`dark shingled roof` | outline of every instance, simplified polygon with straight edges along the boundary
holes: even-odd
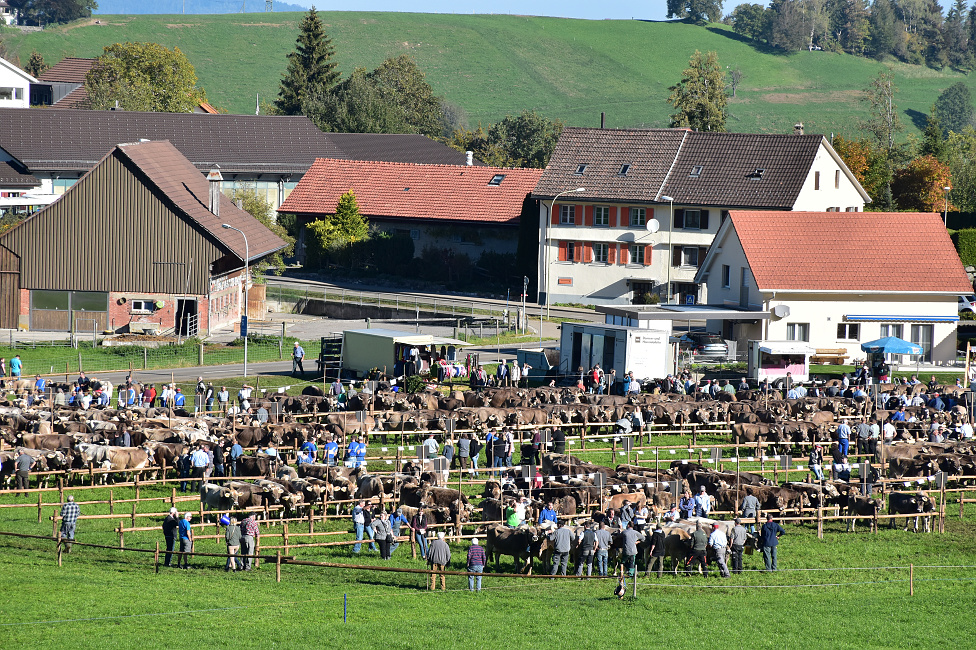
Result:
[[[673,197],[684,205],[715,205],[789,209],[794,205],[824,137],[820,135],[793,135],[693,132],[687,134],[661,193]],[[692,174],[696,167],[702,167],[696,178]]]
[[[0,124],[5,125],[0,137],[0,146],[34,171],[88,170],[118,144],[142,139],[169,140],[199,171],[206,171],[218,164],[224,173],[304,173],[318,157],[347,158],[306,116],[263,116],[68,110],[56,108],[32,109],[0,108]]]
[[[144,173],[149,183],[156,186],[171,202],[173,208],[204,229],[225,247],[240,259],[245,259],[245,247],[243,239],[238,232],[222,228],[221,224],[226,223],[243,231],[247,237],[249,261],[253,261],[285,247],[286,243],[244,210],[239,209],[229,197],[220,194],[220,216],[215,216],[209,209],[209,182],[168,140],[117,145],[116,151]]]
[[[467,155],[423,135],[415,134],[371,134],[349,133],[328,133],[328,138],[334,142],[338,148],[345,152],[348,158],[354,160],[431,164],[465,165]],[[485,164],[475,159],[474,166],[481,166]]]
[[[596,129],[571,127],[563,130],[553,154],[533,194],[535,198],[551,199],[560,192],[580,187],[586,188],[586,193],[575,193],[573,199],[645,201],[655,201],[681,143],[688,131],[676,129]],[[619,174],[624,165],[630,165],[626,175]],[[582,174],[575,173],[581,165],[587,165]]]
[[[15,161],[0,161],[0,186],[7,187],[36,187],[40,185],[40,181],[32,175],[25,169]]]
[[[579,199],[663,202],[662,196],[672,196],[677,204],[691,205],[790,209],[794,205],[824,138],[820,135],[780,135],[698,132],[681,129],[599,129],[567,128],[563,132],[542,178],[534,193],[536,198],[551,198],[559,192],[585,186],[586,192],[573,195]],[[630,165],[625,174],[620,173],[624,165]],[[582,174],[578,173],[580,165],[587,165]]]
[[[94,66],[98,60],[94,58],[86,58],[66,57],[40,75],[37,80],[44,82],[65,83],[78,83],[83,84],[87,74]]]

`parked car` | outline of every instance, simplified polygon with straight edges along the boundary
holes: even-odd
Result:
[[[958,311],[960,312],[967,311],[976,313],[976,295],[958,296]]]
[[[724,358],[728,358],[728,345],[719,335],[701,332],[689,332],[679,338],[679,349],[690,351],[694,354],[707,357]]]

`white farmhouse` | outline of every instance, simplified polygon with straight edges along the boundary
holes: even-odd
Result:
[[[30,87],[31,83],[37,83],[36,79],[5,59],[0,58],[0,108],[29,108]]]
[[[804,135],[800,124],[794,135],[776,135],[698,132],[683,129],[565,129],[532,197],[540,200],[538,282],[540,303],[572,302],[610,304],[642,303],[655,294],[662,301],[693,305],[702,299],[694,277],[718,229],[730,209],[803,210],[859,212],[870,199],[827,140],[822,135]],[[647,224],[660,226],[656,233],[648,229]]]
[[[740,308],[772,313],[769,321],[709,321],[709,329],[737,341],[743,350],[747,340],[803,341],[827,357],[827,351],[844,350],[850,359],[864,359],[859,344],[886,336],[894,336],[920,344],[925,349],[920,361],[928,363],[949,363],[956,358],[957,295],[972,293],[972,286],[944,226],[941,215],[933,213],[869,213],[734,211],[722,224],[694,280],[704,285],[709,306]]]

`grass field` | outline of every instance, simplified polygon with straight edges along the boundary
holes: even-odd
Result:
[[[247,574],[225,574],[217,558],[196,558],[189,572],[171,569],[153,573],[152,555],[76,547],[58,569],[52,542],[0,537],[0,575],[4,576],[4,597],[0,602],[0,619],[5,647],[169,647],[182,643],[211,647],[298,647],[316,643],[324,647],[482,647],[499,643],[530,647],[652,647],[679,643],[683,647],[713,647],[717,644],[799,648],[814,644],[840,648],[935,647],[966,642],[976,631],[976,625],[968,614],[976,572],[976,506],[966,506],[966,519],[960,522],[952,505],[945,535],[891,531],[844,533],[842,523],[827,523],[825,540],[818,540],[812,527],[788,525],[780,547],[780,572],[772,576],[753,571],[725,580],[667,576],[640,581],[637,599],[615,600],[610,581],[523,581],[487,576],[482,594],[469,594],[463,577],[449,577],[447,593],[426,593],[422,575],[284,565],[281,584],[275,582],[273,564]],[[36,508],[2,509],[0,531],[48,535],[57,492],[45,494],[44,522],[37,524]],[[370,566],[384,564],[364,546],[363,555],[354,558],[347,549],[300,549],[292,552],[300,559]],[[78,541],[118,546],[117,519],[81,521]],[[157,531],[125,534],[126,548],[153,549],[162,536]],[[389,566],[420,569],[422,562],[410,558],[409,545],[400,545]],[[452,570],[463,570],[466,544],[452,546]],[[196,551],[220,553],[224,546],[214,540],[200,540]],[[0,503],[36,503],[36,498],[3,494]],[[108,489],[86,491],[78,500],[107,499]],[[142,497],[170,495],[169,487],[142,488]],[[142,502],[138,512],[164,512],[165,504]],[[83,514],[108,514],[108,505],[85,505]],[[606,453],[583,453],[587,459],[605,463],[616,462]],[[746,570],[760,568],[760,555],[746,556]],[[348,522],[329,520],[326,530],[348,530]],[[914,597],[909,596],[908,564],[914,564]],[[114,499],[131,498],[132,488],[115,488]],[[343,623],[343,596],[348,596],[348,623]],[[675,435],[654,442],[688,443]],[[292,535],[308,528],[291,524]],[[138,525],[151,526],[153,519],[140,519]],[[502,561],[502,571],[511,570],[511,561]],[[476,494],[480,486],[471,485],[464,491]],[[380,453],[379,444],[371,445],[371,455]],[[115,512],[131,512],[127,503]]]
[[[416,59],[436,92],[465,109],[474,127],[529,108],[576,126],[598,126],[601,111],[607,111],[607,126],[666,126],[669,112],[666,97],[695,49],[717,51],[722,65],[741,68],[744,78],[730,106],[730,131],[790,133],[795,122],[804,121],[808,133],[853,133],[866,114],[858,96],[883,65],[868,59],[824,52],[802,52],[787,56],[760,52],[722,25],[700,26],[639,21],[594,21],[524,16],[342,12],[320,13],[336,46],[338,64],[345,75],[358,65],[372,69],[387,57],[407,53]],[[104,46],[121,41],[152,41],[182,48],[194,65],[212,103],[235,113],[252,113],[257,93],[265,101],[275,98],[288,51],[292,50],[301,13],[98,17],[100,26],[90,20],[33,34],[9,36],[9,46],[25,62],[34,48],[51,64],[65,56],[97,57]],[[923,119],[940,91],[961,79],[976,90],[974,80],[957,73],[892,63],[899,92],[895,100],[910,133],[916,131],[912,118]]]

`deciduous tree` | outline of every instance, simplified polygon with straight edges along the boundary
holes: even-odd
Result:
[[[707,22],[717,22],[721,20],[722,14],[722,0],[667,0],[668,18],[690,18],[696,22],[702,23]]]
[[[319,246],[323,249],[330,249],[365,240],[369,234],[369,228],[367,220],[360,213],[354,191],[350,189],[340,197],[334,214],[324,219],[317,220],[309,224],[309,228],[315,235]]]
[[[668,89],[672,92],[667,100],[677,111],[671,115],[671,127],[690,127],[700,131],[725,131],[727,99],[725,91],[726,81],[724,72],[720,66],[716,52],[709,52],[704,55],[697,49],[692,56],[680,82]]]
[[[77,19],[90,17],[93,10],[98,9],[98,4],[93,0],[8,0],[8,4],[18,11],[20,24],[37,24],[41,25],[66,23]]]
[[[945,207],[946,194],[945,187],[951,187],[952,175],[948,165],[942,163],[932,156],[923,156],[913,160],[905,167],[895,172],[892,189],[895,199],[900,209],[927,212],[942,212]],[[949,201],[947,209],[956,210],[955,206]]]
[[[894,148],[895,136],[902,128],[894,99],[897,89],[893,80],[893,75],[890,69],[884,69],[874,78],[866,91],[865,100],[869,105],[869,119],[863,124],[864,128],[874,136],[880,148],[888,153]]]
[[[48,67],[45,63],[42,55],[35,50],[33,50],[26,66],[25,67],[25,72],[36,78],[40,76]]]
[[[257,193],[253,185],[245,183],[233,190],[231,197],[244,210],[254,217],[288,244],[287,248],[263,259],[256,268],[259,273],[267,270],[276,275],[281,275],[284,269],[284,257],[293,255],[295,238],[290,236],[285,227],[274,219],[274,210],[272,204],[263,197]]]
[[[85,87],[88,92],[90,108],[98,110],[112,108],[116,103],[125,110],[137,111],[187,113],[192,111],[200,102],[206,101],[205,91],[198,86],[194,67],[178,48],[169,49],[156,43],[127,43],[114,43],[104,48],[104,53],[86,76]]]

